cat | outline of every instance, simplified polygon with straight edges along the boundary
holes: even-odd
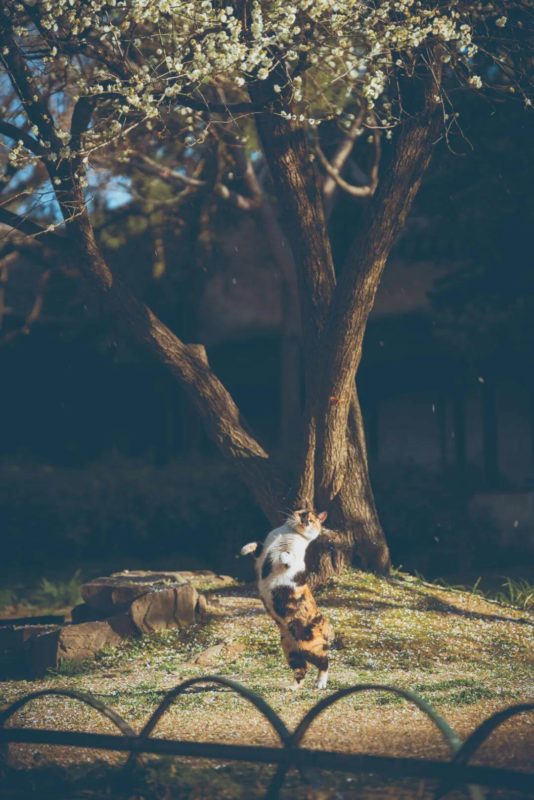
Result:
[[[303,683],[309,664],[318,668],[317,688],[326,689],[328,679],[328,650],[333,637],[333,630],[330,624],[320,612],[307,582],[305,556],[309,544],[320,535],[326,512],[315,515],[311,510],[299,510],[292,513],[283,525],[271,531],[263,543],[252,542],[242,546],[241,555],[252,555],[254,559],[260,597],[268,613],[279,627],[283,652],[294,676],[294,683],[291,688],[299,688]]]

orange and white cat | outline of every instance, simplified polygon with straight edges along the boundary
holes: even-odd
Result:
[[[260,597],[268,613],[279,627],[282,647],[288,663],[294,674],[295,682],[292,688],[300,688],[304,679],[309,664],[318,668],[317,688],[323,689],[327,686],[329,662],[328,657],[329,646],[334,637],[331,625],[320,612],[307,582],[305,555],[309,544],[320,535],[326,512],[315,515],[311,510],[299,510],[292,513],[282,526],[271,531],[263,543],[253,542],[246,545],[241,549],[241,555],[254,555]]]

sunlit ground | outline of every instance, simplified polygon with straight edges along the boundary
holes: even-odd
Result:
[[[387,683],[415,690],[441,713],[462,737],[466,736],[486,717],[500,708],[532,697],[533,617],[529,611],[492,602],[471,593],[442,588],[402,573],[387,581],[358,571],[349,571],[317,592],[320,604],[331,620],[338,636],[332,655],[330,691],[361,682]],[[251,586],[237,585],[209,593],[210,622],[184,632],[172,631],[134,641],[101,654],[95,662],[68,665],[40,680],[4,682],[0,687],[2,705],[36,688],[69,687],[92,693],[119,712],[134,728],[139,729],[169,689],[188,677],[215,673],[240,681],[266,699],[291,729],[323,694],[314,689],[314,675],[307,676],[305,688],[296,693],[288,690],[291,676],[282,658],[275,625],[268,619]],[[447,746],[425,715],[403,700],[381,693],[369,693],[343,700],[316,720],[305,739],[306,746],[347,751],[447,759]],[[225,689],[218,687],[210,691],[197,691],[180,698],[159,723],[155,735],[172,738],[276,745],[276,737],[267,723],[250,705]],[[14,717],[13,724],[111,732],[111,725],[89,709],[60,698],[44,698],[29,705]],[[534,744],[534,719],[525,714],[505,724],[479,752],[476,762],[526,769]],[[221,783],[220,795],[252,797],[270,769],[210,765],[196,774],[187,797],[202,797],[201,786],[215,778]],[[56,763],[62,765],[88,765],[101,758],[117,765],[124,756],[19,745],[11,748],[11,765],[24,769]],[[176,781],[184,788],[190,780],[175,760],[152,773],[152,780]],[[349,797],[359,784],[356,776],[355,782],[344,779],[342,796]],[[224,642],[224,648],[210,656],[205,649]],[[406,789],[406,797],[415,797],[413,785]],[[241,795],[243,780],[249,792]]]

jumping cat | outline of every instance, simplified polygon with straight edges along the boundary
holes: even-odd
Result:
[[[254,555],[260,597],[268,613],[278,625],[281,635],[281,644],[287,661],[294,674],[295,682],[291,688],[299,688],[302,684],[309,664],[318,668],[317,688],[326,689],[328,677],[328,649],[334,635],[330,624],[319,611],[315,600],[307,583],[305,561],[305,555],[309,544],[320,535],[326,512],[316,515],[310,510],[300,510],[292,513],[282,526],[271,531],[263,543],[253,542],[246,544],[241,550],[241,555]]]

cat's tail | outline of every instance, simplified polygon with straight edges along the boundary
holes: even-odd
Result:
[[[262,548],[262,544],[257,542],[250,542],[243,546],[240,551],[241,556],[253,555],[254,557],[258,557],[261,552]]]

